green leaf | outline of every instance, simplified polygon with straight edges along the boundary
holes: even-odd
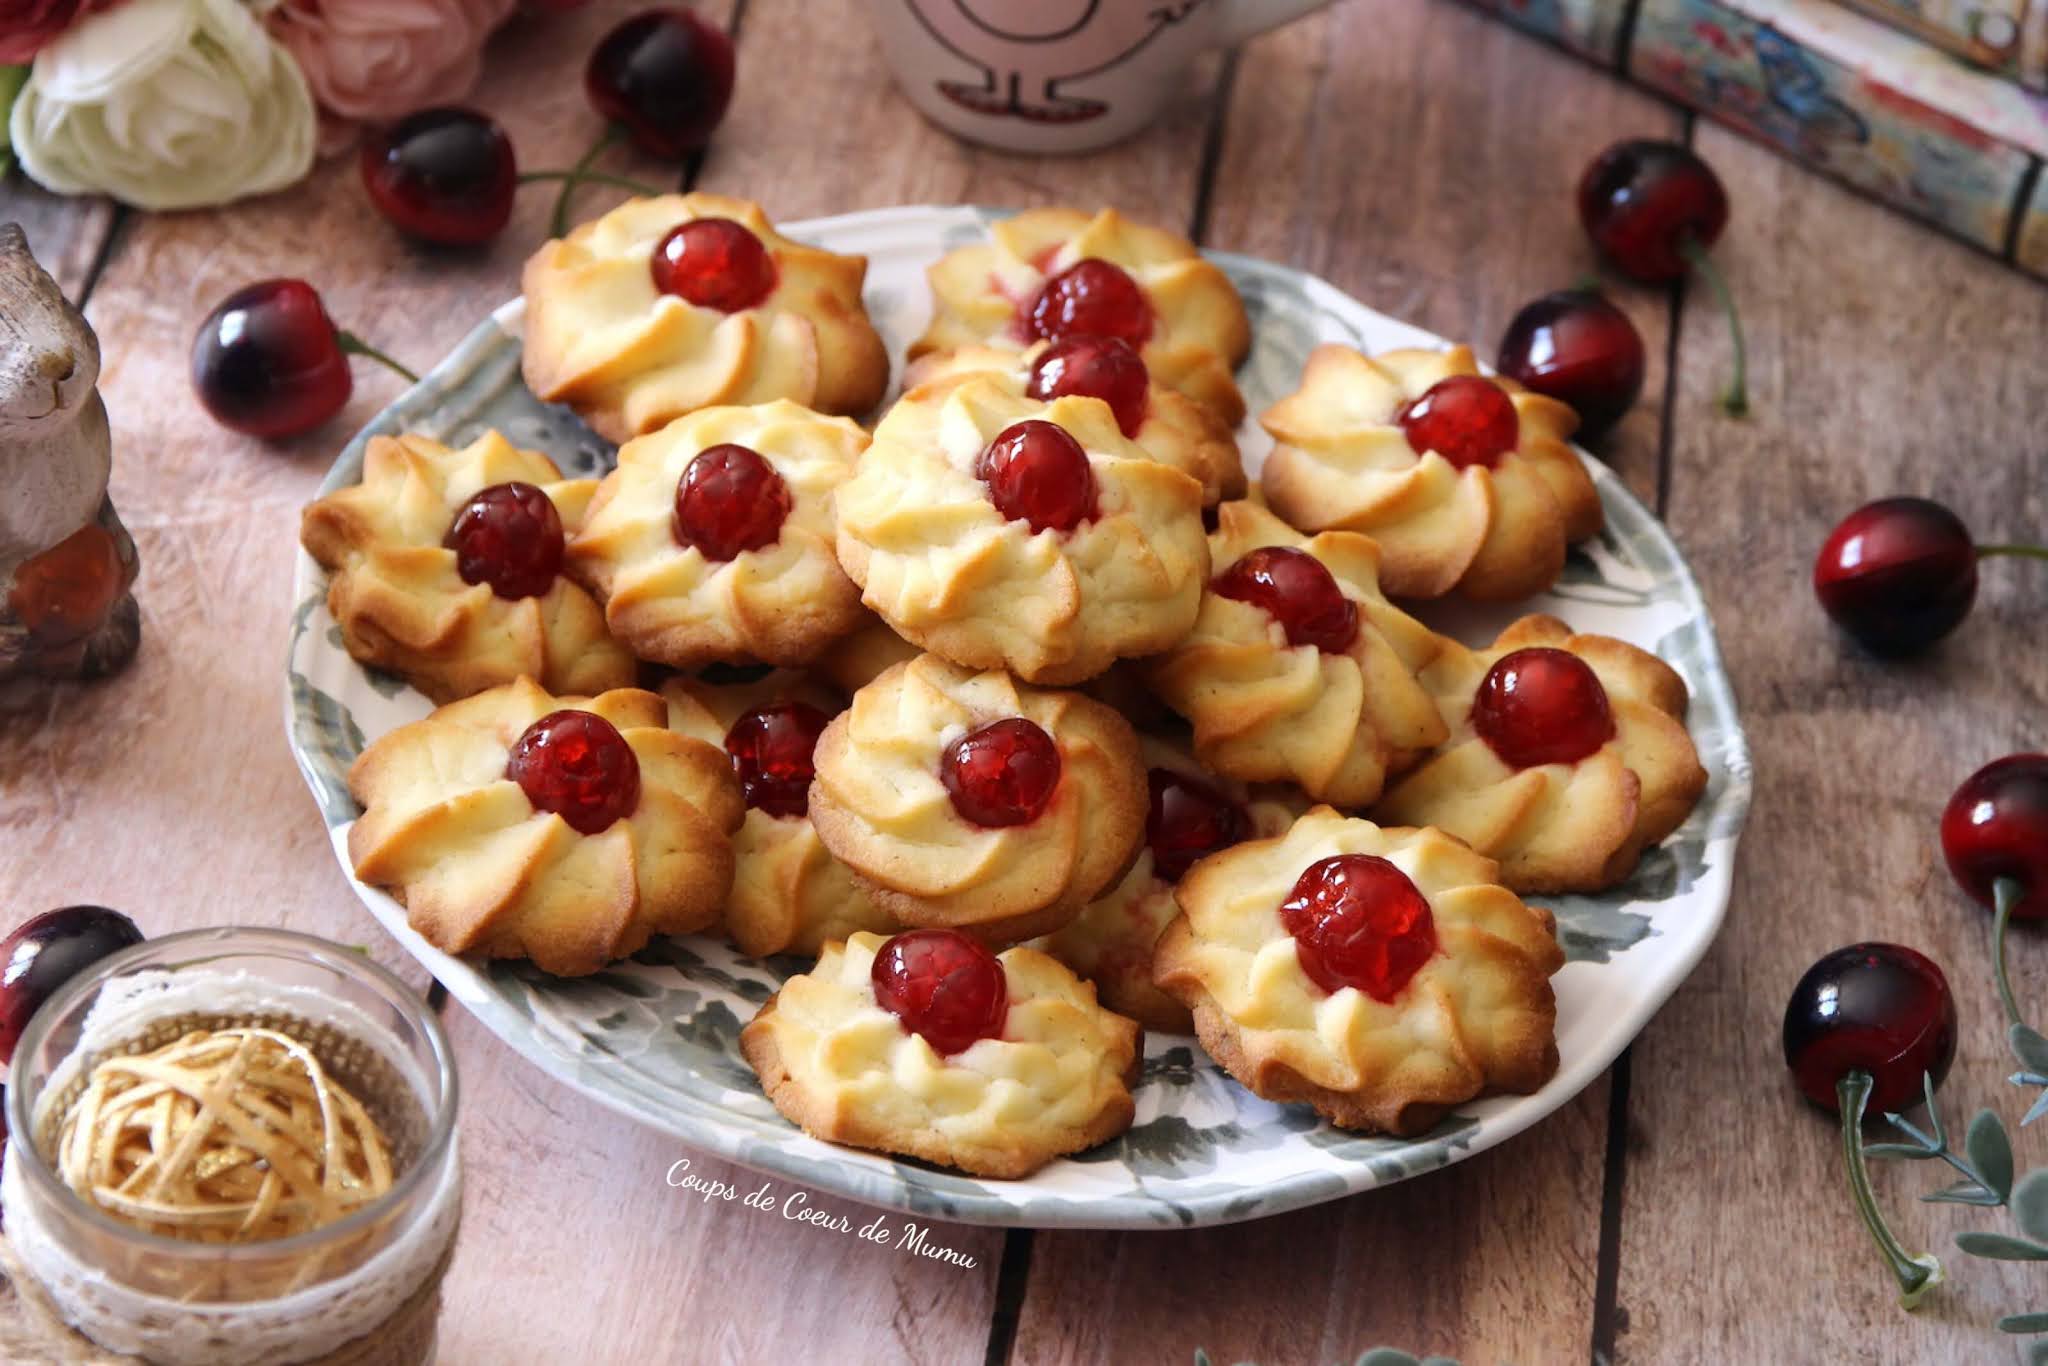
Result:
[[[2048,1075],[2023,1070],[2012,1074],[2007,1079],[2008,1083],[2017,1086],[2048,1087]]]
[[[2037,1073],[2048,1074],[2048,1039],[2025,1024],[2013,1024],[2008,1031],[2008,1043],[2014,1055],[2025,1068]]]
[[[1993,1260],[2048,1261],[2048,1247],[2028,1240],[1983,1231],[1966,1231],[1955,1235],[1956,1246],[1970,1255]]]
[[[2011,1143],[2001,1120],[1990,1108],[1980,1110],[1970,1123],[1965,1139],[1965,1150],[1982,1184],[2002,1201],[2010,1195],[2013,1183],[2014,1167]]]
[[[1952,1203],[1991,1208],[2001,1206],[2005,1201],[1973,1179],[1963,1179],[1939,1191],[1921,1197],[1924,1202],[1935,1203]]]
[[[2015,1222],[2022,1232],[2035,1239],[2048,1239],[2048,1168],[2034,1168],[2023,1176],[2011,1194],[2011,1204]]]
[[[2022,1118],[2022,1127],[2029,1125],[2048,1111],[2048,1092],[2044,1092],[2033,1104]]]
[[[2003,1317],[1997,1321],[1997,1326],[2000,1331],[2012,1334],[2027,1334],[2048,1331],[2048,1313],[2037,1312],[2033,1313],[2010,1315]]]
[[[1887,1158],[1899,1158],[1909,1160],[1923,1160],[1930,1159],[1938,1155],[1938,1150],[1926,1148],[1918,1144],[1902,1143],[1882,1143],[1878,1144],[1866,1144],[1863,1150],[1866,1157]]]
[[[2028,1348],[2028,1360],[2029,1366],[2048,1366],[2048,1340],[2037,1340]]]
[[[1197,1347],[1194,1351],[1194,1359],[1193,1366],[1212,1366],[1211,1360],[1203,1348]]]

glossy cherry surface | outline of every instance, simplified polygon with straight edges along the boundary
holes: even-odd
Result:
[[[674,161],[705,146],[724,116],[735,84],[734,46],[726,33],[683,8],[657,8],[630,17],[611,30],[594,49],[585,70],[586,95],[599,114],[624,128],[633,142],[648,154]]]
[[[1646,350],[1639,331],[1623,311],[1596,291],[1575,289],[1549,293],[1524,306],[1511,322],[1501,342],[1496,367],[1504,375],[1537,392],[1570,405],[1580,418],[1579,437],[1589,441],[1599,438],[1634,405],[1640,395],[1646,372]]]
[[[1338,653],[1346,652],[1357,638],[1357,605],[1344,595],[1326,567],[1307,552],[1289,547],[1269,546],[1254,549],[1225,569],[1209,586],[1217,595],[1259,607],[1281,625],[1290,645]]]
[[[640,791],[639,759],[613,724],[592,712],[566,709],[550,713],[531,724],[514,743],[505,776],[518,783],[535,809],[559,814],[570,827],[585,835],[597,835],[636,809]]]
[[[1152,856],[1154,874],[1163,881],[1178,882],[1193,864],[1209,854],[1241,842],[1251,834],[1251,820],[1244,806],[1206,781],[1187,774],[1156,767],[1148,771],[1149,803],[1145,839]]]
[[[1874,1079],[1866,1115],[1903,1111],[1923,1094],[1923,1075],[1941,1083],[1954,1057],[1957,1039],[1957,1012],[1944,974],[1934,962],[1913,949],[1889,943],[1859,943],[1835,950],[1813,963],[1794,988],[1783,1021],[1783,1055],[1803,1094],[1830,1113],[1840,1112],[1836,1084],[1847,1073],[1860,1069]]]
[[[1135,436],[1145,420],[1149,405],[1150,373],[1144,361],[1130,346],[1115,337],[1070,336],[1052,343],[1033,362],[1027,382],[1028,395],[1045,402],[1061,396],[1076,395],[1100,399],[1109,405],[1125,437]]]
[[[544,595],[553,586],[563,559],[564,531],[557,509],[544,491],[532,484],[514,481],[483,488],[459,509],[442,544],[456,553],[459,576],[469,584],[488,583],[496,596],[510,600]]]
[[[1857,642],[1878,655],[1902,655],[1924,649],[1951,632],[1970,612],[1978,587],[1977,551],[1967,527],[1946,506],[1918,497],[1893,497],[1866,504],[1839,523],[1822,546],[1813,570],[1813,588],[1827,614]]]
[[[1455,467],[1496,467],[1502,457],[1514,450],[1519,440],[1519,418],[1509,395],[1498,385],[1483,376],[1451,376],[1441,380],[1403,408],[1397,419],[1412,449],[1421,455],[1434,451]]]
[[[1026,339],[1059,340],[1070,336],[1085,335],[1117,339],[1135,350],[1142,350],[1155,328],[1153,310],[1141,286],[1122,268],[1105,260],[1086,258],[1049,278],[1019,312],[1019,327]]]
[[[10,1062],[19,1037],[33,1014],[60,986],[87,967],[117,951],[143,941],[144,935],[130,918],[116,911],[95,905],[78,905],[42,913],[17,926],[0,944],[0,1063]]]
[[[2002,878],[2018,881],[2022,894],[2009,913],[2014,919],[2048,920],[2048,754],[2027,753],[2007,756],[1984,766],[1964,781],[1950,798],[1941,820],[1941,845],[1954,880],[1972,897],[1988,908],[1994,904],[1994,884]]]
[[[940,777],[960,817],[982,828],[1002,828],[1029,824],[1045,811],[1059,784],[1063,764],[1057,746],[1043,728],[1024,718],[1006,718],[982,726],[949,743],[941,755]]]
[[[650,261],[655,288],[699,306],[730,313],[757,307],[773,292],[779,275],[774,261],[761,239],[740,223],[725,218],[709,217],[690,220],[669,232],[656,247]]]
[[[1684,277],[1691,265],[1685,250],[1688,243],[1707,249],[1717,240],[1726,226],[1730,205],[1724,187],[1712,169],[1686,146],[1668,141],[1630,139],[1607,148],[1587,167],[1577,192],[1581,222],[1597,249],[1619,272],[1641,283],[1664,283]]]
[[[776,543],[793,502],[786,483],[762,455],[747,446],[724,442],[706,449],[692,460],[677,483],[672,518],[672,531],[679,544],[696,548],[710,560],[728,561],[747,551],[761,549]]]
[[[809,787],[815,775],[814,751],[819,736],[832,719],[820,709],[799,701],[787,700],[751,710],[736,720],[723,740],[739,780],[747,806],[781,817],[801,817],[807,812]]]
[[[1092,468],[1080,443],[1063,428],[1049,421],[1030,419],[1003,429],[977,457],[975,473],[988,485],[990,500],[1006,519],[1025,521],[1034,532],[1068,531],[1096,515],[1097,491]]]
[[[1617,734],[1606,691],[1591,668],[1579,657],[1561,649],[1538,647],[1516,650],[1502,657],[1489,669],[1476,691],[1470,717],[1475,731],[1506,764],[1518,770],[1553,763],[1574,763],[1597,751]]]
[[[1296,942],[1298,958],[1305,973],[1328,993],[1351,986],[1382,1002],[1394,1000],[1438,947],[1430,905],[1406,874],[1388,860],[1373,855],[1345,854],[1319,860],[1302,873],[1279,909],[1280,920]]]
[[[503,230],[511,214],[518,185],[516,160],[511,141],[496,120],[474,109],[443,107],[420,111],[365,137],[360,154],[360,169],[373,206],[405,234],[428,243],[462,246],[487,242]]]
[[[341,410],[352,392],[352,375],[336,329],[317,292],[302,279],[271,279],[252,284],[234,292],[208,315],[196,334],[191,363],[192,383],[202,404],[216,421],[233,430],[263,439],[299,435],[323,424]]]
[[[907,1031],[923,1037],[940,1056],[954,1055],[983,1039],[1000,1037],[1006,1020],[1008,1001],[1007,982],[1001,963],[988,949],[954,929],[930,928],[907,931],[889,939],[875,957],[869,978],[878,1004],[897,1017]]]

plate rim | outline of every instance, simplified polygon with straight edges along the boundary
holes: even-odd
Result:
[[[301,607],[323,586],[324,573],[301,546],[295,559],[283,695],[286,736],[295,763],[313,795],[332,848],[352,891],[382,927],[502,1044],[558,1081],[612,1111],[746,1169],[787,1178],[865,1205],[938,1220],[981,1226],[1053,1228],[1174,1228],[1216,1225],[1266,1217],[1362,1192],[1456,1163],[1520,1135],[1571,1103],[1639,1034],[1692,974],[1719,934],[1730,907],[1735,859],[1753,795],[1753,761],[1714,623],[1697,576],[1667,527],[1610,468],[1573,445],[1604,500],[1619,502],[1653,532],[1650,539],[1668,562],[1656,568],[1676,587],[1673,597],[1698,635],[1696,693],[1711,693],[1727,724],[1720,737],[1727,784],[1708,843],[1725,841],[1726,852],[1695,884],[1706,891],[1712,914],[1698,918],[1654,988],[1628,998],[1628,1008],[1603,1029],[1601,1044],[1564,1063],[1542,1089],[1528,1096],[1488,1098],[1505,1105],[1470,1128],[1440,1137],[1436,1160],[1383,1180],[1371,1165],[1297,1172],[1257,1190],[1247,1208],[1244,1189],[1170,1199],[1136,1190],[1083,1196],[1043,1191],[1017,1204],[983,1192],[934,1194],[898,1177],[883,1183],[847,1181],[846,1171],[802,1150],[809,1142],[836,1149],[792,1127],[790,1142],[761,1143],[743,1129],[642,1106],[627,1090],[593,1087],[578,1075],[581,1064],[491,986],[486,970],[434,947],[409,926],[396,902],[356,880],[345,850],[349,819],[329,825],[323,795],[328,786],[302,743],[294,661],[309,624]],[[518,342],[524,302],[516,296],[481,319],[448,354],[349,437],[320,481],[320,495],[360,478],[360,449],[374,432],[405,419],[412,407],[508,337]],[[975,205],[897,205],[787,223],[782,231],[802,237],[943,223],[985,223],[1016,211]],[[1372,318],[1444,348],[1448,340],[1371,308],[1315,273],[1241,253],[1205,249],[1203,255],[1236,275],[1278,274],[1315,296],[1324,291]],[[889,1154],[864,1154],[900,1166]],[[1027,1190],[1029,1180],[1003,1185]]]

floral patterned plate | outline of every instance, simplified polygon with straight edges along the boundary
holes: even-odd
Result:
[[[1751,791],[1750,759],[1699,587],[1666,532],[1602,465],[1592,464],[1608,529],[1574,555],[1556,591],[1508,611],[1431,613],[1433,625],[1478,642],[1524,610],[1552,611],[1579,629],[1613,634],[1652,649],[1683,673],[1694,695],[1688,721],[1712,780],[1693,816],[1621,887],[1604,895],[1550,898],[1570,961],[1556,978],[1561,1071],[1538,1094],[1469,1103],[1421,1138],[1359,1137],[1330,1128],[1304,1107],[1270,1105],[1236,1086],[1185,1036],[1150,1037],[1134,1127],[1121,1138],[1014,1182],[984,1180],[814,1141],[783,1120],[765,1099],[735,1046],[740,1026],[800,962],[750,959],[706,937],[660,941],[635,959],[584,979],[554,980],[522,964],[470,962],[440,953],[409,929],[403,909],[378,890],[355,884],[368,909],[481,1021],[538,1066],[602,1103],[720,1157],[858,1200],[949,1220],[1004,1225],[1091,1227],[1192,1226],[1258,1217],[1342,1196],[1444,1166],[1510,1138],[1564,1104],[1608,1065],[1691,970],[1715,935],[1727,905],[1734,852]],[[285,701],[290,741],[346,870],[345,831],[358,814],[343,777],[365,740],[430,711],[422,695],[349,659],[325,605],[325,574],[302,552],[297,571]],[[357,481],[368,438],[413,428],[459,444],[489,425],[579,474],[606,468],[612,450],[565,411],[538,403],[519,379],[521,304],[503,306],[427,377],[368,426],[341,452],[322,491]],[[1369,310],[1320,280],[1271,263],[1217,253],[1249,305],[1257,340],[1240,378],[1253,414],[1293,388],[1310,348],[1328,339],[1376,349],[1441,341]],[[989,210],[909,207],[792,224],[791,235],[871,259],[866,302],[895,354],[923,329],[928,304],[922,268],[948,248],[984,232]],[[1254,468],[1271,442],[1250,422],[1243,433],[1248,465]]]

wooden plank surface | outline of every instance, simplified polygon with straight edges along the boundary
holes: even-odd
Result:
[[[1947,965],[1964,1006],[1965,1038],[1948,1113],[2005,1101],[1982,917],[1952,894],[1932,848],[1932,821],[1952,784],[1983,758],[2047,741],[2038,570],[1994,567],[1974,622],[1930,663],[1883,668],[1842,652],[1804,586],[1811,553],[1832,520],[1868,496],[1928,490],[1960,507],[1989,538],[2048,526],[2037,363],[2048,292],[1732,138],[1707,130],[1699,143],[1730,183],[1738,218],[1721,255],[1750,311],[1758,416],[1736,425],[1711,412],[1726,353],[1718,318],[1660,292],[1619,290],[1652,356],[1646,399],[1608,441],[1606,455],[1640,496],[1664,503],[1713,600],[1759,760],[1759,792],[1729,925],[1704,966],[1637,1045],[1623,1117],[1604,1078],[1538,1129],[1474,1160],[1387,1191],[1248,1225],[1196,1233],[1026,1235],[940,1227],[977,1265],[967,1271],[667,1186],[672,1162],[751,1191],[761,1182],[615,1117],[516,1058],[456,1006],[446,1012],[466,1085],[467,1222],[444,1316],[444,1358],[453,1362],[1112,1361],[1335,1362],[1379,1342],[1485,1362],[1792,1360],[1804,1342],[1899,1363],[1981,1356],[1990,1318],[2022,1304],[2029,1277],[1949,1257],[1959,1285],[1911,1321],[1896,1313],[1840,1186],[1832,1130],[1794,1101],[1777,1058],[1777,1016],[1797,971],[1823,949],[1867,935],[1918,943]],[[221,433],[197,409],[184,378],[191,330],[220,294],[261,275],[302,274],[321,286],[340,322],[425,366],[516,287],[518,263],[542,235],[549,192],[529,188],[505,237],[476,254],[406,247],[375,217],[346,158],[290,193],[218,213],[132,217],[8,184],[0,216],[16,216],[101,332],[117,445],[115,495],[143,553],[144,653],[126,676],[0,717],[0,826],[12,857],[0,858],[0,903],[28,910],[90,898],[129,908],[152,931],[225,920],[291,924],[357,943],[425,982],[347,891],[275,724],[297,513],[342,440],[395,392],[395,381],[364,367],[350,408],[325,432],[276,448]],[[1161,125],[1109,154],[1074,160],[1011,157],[964,147],[924,123],[889,87],[864,19],[795,0],[724,0],[707,11],[738,20],[742,72],[734,108],[695,183],[758,198],[783,219],[911,202],[1105,203],[1318,273],[1377,308],[1474,343],[1484,358],[1520,302],[1592,269],[1569,194],[1585,158],[1616,136],[1679,132],[1680,114],[1447,0],[1352,0],[1197,70]],[[514,24],[494,42],[477,102],[508,124],[527,168],[568,165],[595,129],[569,60],[630,7],[622,1]],[[1922,1245],[1944,1244],[1957,1215],[1908,1203],[1924,1173],[1881,1170],[1889,1203]],[[2048,943],[2027,935],[2018,947],[2023,997],[2048,1000]],[[607,167],[673,182],[678,172],[616,152]],[[1594,1319],[1603,1269],[1617,1284],[1613,1315]],[[1682,322],[1669,412],[1666,361],[1673,316]],[[1621,1178],[1603,1247],[1603,1181]],[[819,1195],[859,1224],[873,1215]]]
[[[1942,1094],[1945,1117],[1958,1130],[1985,1103],[2015,1122],[2026,1101],[2002,1079],[2010,1070],[1989,965],[1987,916],[1955,891],[1938,854],[1937,820],[1950,791],[1975,767],[2005,752],[2048,746],[2048,653],[2041,648],[2045,580],[2037,567],[1990,562],[1974,616],[1930,658],[1906,664],[1872,661],[1837,640],[1810,594],[1810,563],[1832,524],[1863,501],[1899,492],[1934,496],[1956,508],[1983,540],[2038,539],[2048,522],[2038,339],[2048,325],[2048,291],[1708,125],[1696,143],[1727,183],[1736,213],[1719,255],[1742,301],[1752,342],[1752,418],[1720,419],[1712,406],[1728,357],[1725,327],[1711,307],[1686,307],[1668,521],[1707,589],[1759,776],[1728,925],[1701,966],[1638,1040],[1621,1216],[1618,1362],[1789,1360],[1787,1353],[1892,1364],[2014,1359],[1987,1326],[2000,1315],[2048,1303],[2037,1268],[1972,1260],[1951,1247],[1950,1232],[2003,1218],[1915,1201],[1941,1182],[1924,1165],[1879,1164],[1876,1183],[1904,1238],[1943,1257],[1952,1283],[1914,1315],[1903,1315],[1847,1197],[1835,1127],[1796,1096],[1780,1059],[1779,1028],[1786,999],[1804,967],[1825,951],[1864,938],[1905,942],[1944,965],[1962,1013],[1959,1060]],[[2020,933],[2014,942],[2015,991],[2048,1015],[2048,939]],[[2048,1158],[2038,1130],[2020,1141],[2021,1166]]]

